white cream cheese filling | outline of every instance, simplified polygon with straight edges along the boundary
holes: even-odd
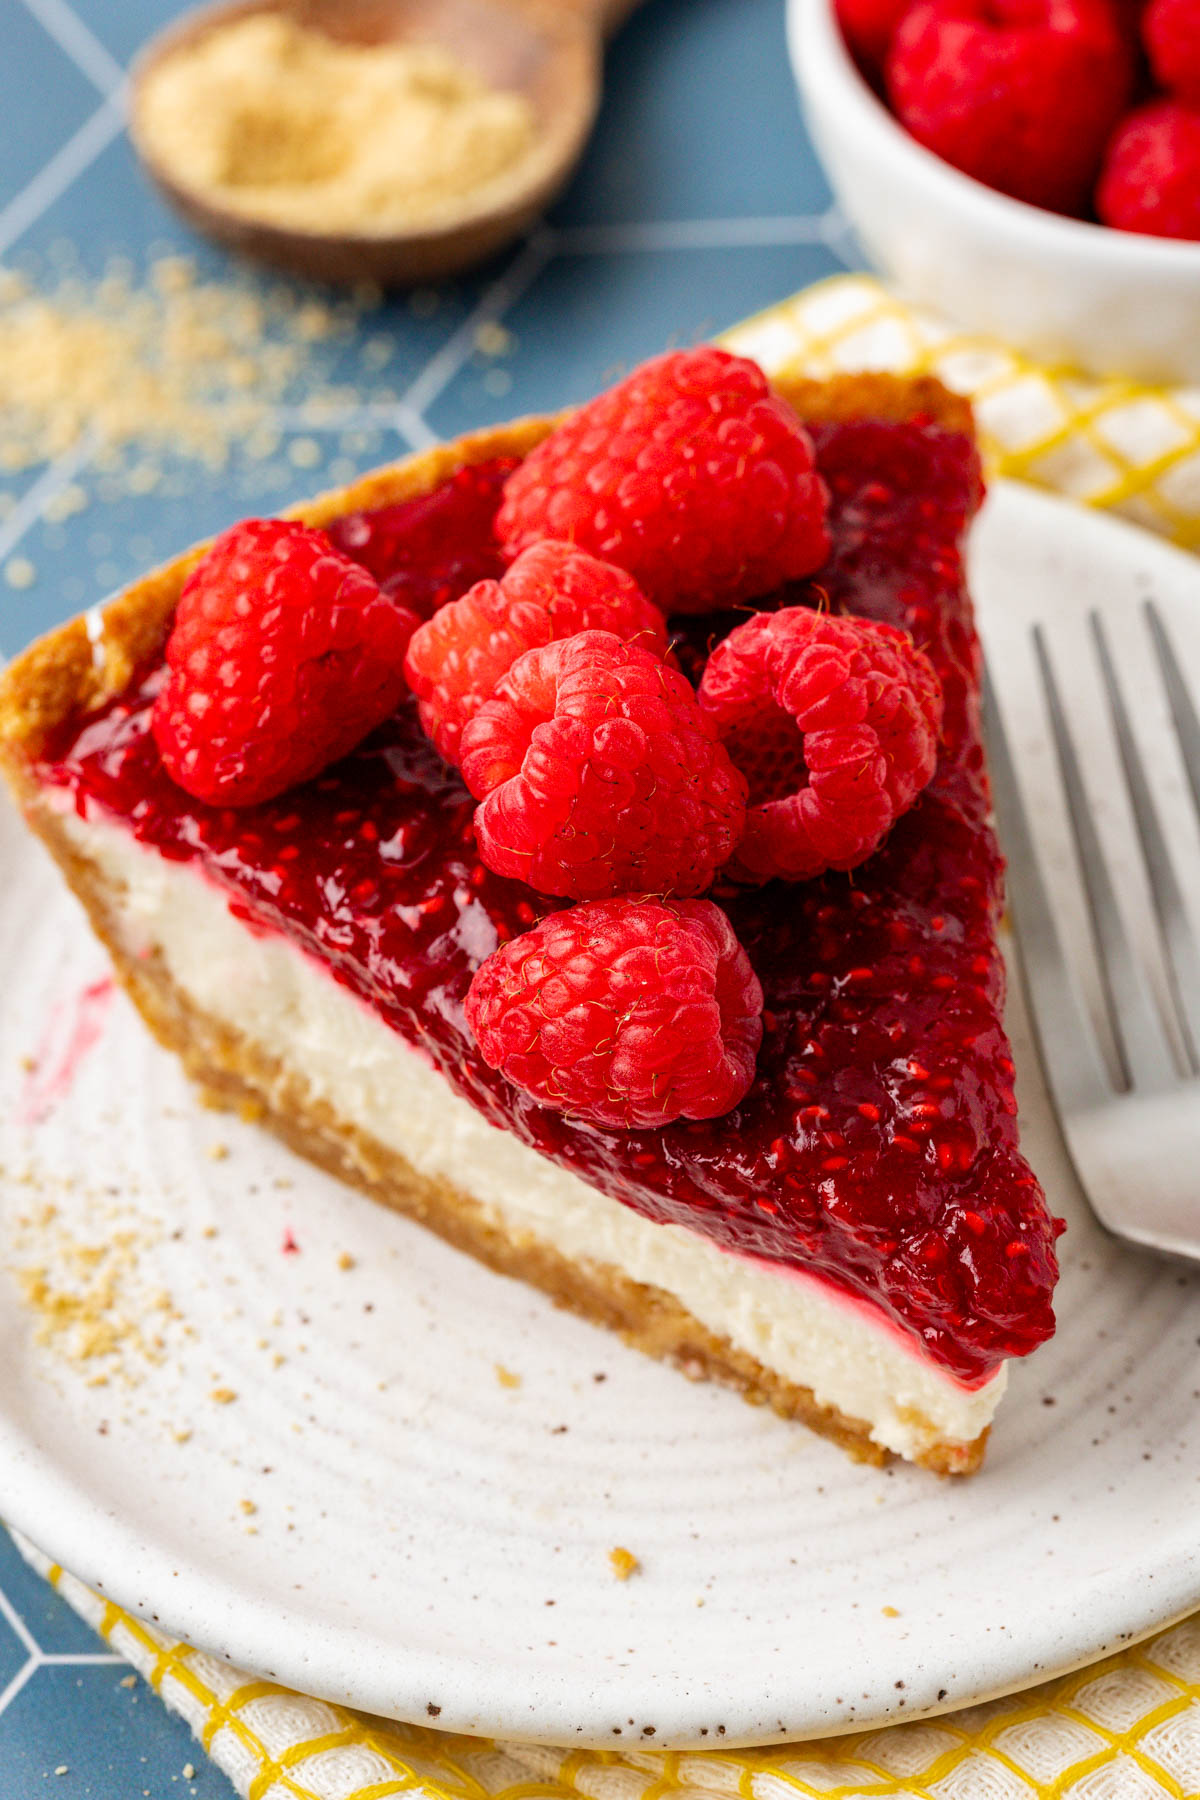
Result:
[[[135,954],[157,949],[172,979],[201,1010],[233,1027],[281,1060],[342,1118],[405,1159],[422,1175],[443,1179],[475,1199],[510,1237],[539,1239],[573,1261],[603,1264],[673,1294],[700,1323],[790,1382],[809,1387],[819,1401],[867,1424],[876,1443],[911,1459],[940,1443],[970,1443],[989,1423],[1006,1385],[1006,1367],[980,1386],[968,1388],[930,1360],[881,1314],[812,1276],[727,1251],[685,1226],[657,1224],[597,1190],[486,1120],[428,1061],[307,954],[279,933],[253,931],[230,914],[225,896],[196,865],[166,861],[107,818],[80,820],[65,802],[60,820],[80,853],[123,890],[127,948]]]

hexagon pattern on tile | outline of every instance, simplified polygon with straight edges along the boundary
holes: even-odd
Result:
[[[0,1596],[0,1698],[9,1691],[30,1660],[30,1651],[7,1615],[8,1610],[3,1603],[3,1596]]]

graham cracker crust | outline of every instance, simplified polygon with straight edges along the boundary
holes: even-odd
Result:
[[[121,930],[123,894],[74,848],[51,809],[39,804],[35,762],[55,733],[117,696],[161,646],[183,583],[208,546],[202,543],[132,585],[97,615],[78,617],[28,648],[0,678],[0,765],[32,828],[45,842],[113,959],[117,974],[155,1036],[178,1056],[210,1102],[252,1115],[296,1152],[496,1270],[535,1285],[558,1305],[619,1333],[629,1345],[679,1366],[690,1379],[713,1379],[833,1440],[857,1460],[883,1466],[893,1455],[870,1439],[868,1424],[819,1403],[810,1389],[789,1382],[725,1339],[714,1336],[667,1291],[634,1282],[614,1266],[570,1261],[536,1238],[510,1239],[468,1193],[422,1175],[398,1155],[334,1114],[283,1061],[224,1022],[198,1009],[172,980],[161,960],[130,955]],[[461,467],[507,455],[524,456],[558,421],[543,417],[517,421],[405,459],[292,509],[286,514],[318,527],[348,512],[425,495]],[[972,434],[970,406],[932,379],[854,374],[824,382],[782,381],[775,387],[803,419],[928,417],[948,431]],[[914,1460],[938,1474],[970,1475],[982,1464],[987,1430],[970,1443],[938,1443]]]

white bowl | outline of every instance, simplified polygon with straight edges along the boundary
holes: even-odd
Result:
[[[908,135],[862,79],[845,46],[829,0],[788,0],[788,44],[810,131],[835,193],[872,261],[909,297],[970,328],[988,332],[1043,359],[1151,382],[1200,382],[1200,244],[1152,238],[1065,218],[1001,195],[951,167]]]

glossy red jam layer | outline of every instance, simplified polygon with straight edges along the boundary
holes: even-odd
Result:
[[[956,1376],[974,1382],[1051,1334],[1055,1227],[1035,1178],[1018,1152],[1011,1052],[1000,1021],[1005,978],[995,939],[1003,867],[990,827],[977,704],[978,650],[958,545],[981,491],[969,441],[917,422],[820,425],[813,434],[833,499],[834,553],[817,578],[765,603],[816,601],[905,627],[931,653],[946,688],[945,743],[935,781],[877,855],[853,874],[743,894],[718,891],[765,987],[768,1025],[754,1085],[744,1104],[725,1118],[633,1133],[604,1132],[543,1109],[483,1065],[463,1022],[462,1002],[473,970],[499,943],[557,904],[485,870],[475,856],[470,797],[424,738],[409,708],[326,776],[267,805],[235,813],[191,803],[164,775],[147,725],[157,668],[57,750],[43,777],[73,789],[81,812],[95,805],[170,859],[195,860],[230,893],[232,910],[285,931],[431,1056],[455,1088],[497,1124],[651,1219],[684,1223],[732,1249],[817,1273],[880,1306]],[[386,580],[427,596],[497,560],[489,525],[503,469],[466,470],[430,499],[340,521],[334,536]],[[694,671],[708,642],[736,620],[687,620],[679,655]]]
[[[505,478],[519,459],[505,458],[463,469],[441,487],[417,499],[344,516],[329,527],[329,535],[338,548],[368,569],[385,591],[422,617],[427,617],[481,579],[499,577],[506,565],[491,531]]]

